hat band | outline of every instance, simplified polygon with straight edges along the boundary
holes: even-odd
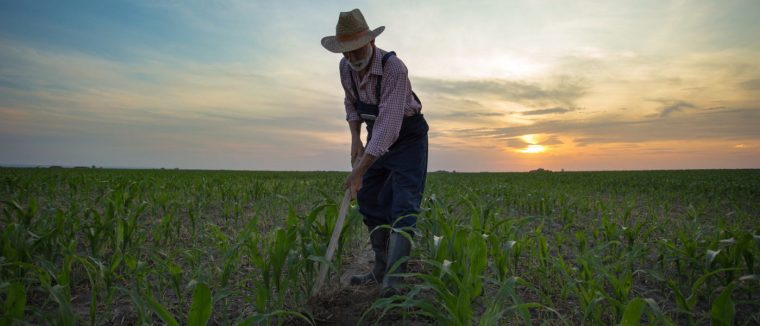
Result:
[[[336,40],[340,42],[346,42],[353,41],[368,34],[369,33],[369,29],[367,29],[360,32],[346,35],[347,34],[342,34],[336,35]]]

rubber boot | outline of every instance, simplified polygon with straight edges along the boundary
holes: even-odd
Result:
[[[378,228],[374,230],[370,229],[370,240],[372,248],[375,254],[375,259],[373,269],[368,273],[350,276],[350,285],[362,285],[377,284],[382,282],[387,266],[387,261],[389,230],[386,228]]]
[[[387,269],[380,292],[380,296],[386,298],[400,293],[400,287],[402,283],[402,276],[393,276],[390,274],[399,274],[406,272],[407,261],[400,264],[396,270],[390,270],[397,261],[405,257],[409,256],[411,249],[411,242],[404,235],[394,232],[390,234]]]

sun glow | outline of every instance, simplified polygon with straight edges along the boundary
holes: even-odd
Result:
[[[534,145],[538,144],[538,140],[536,135],[532,134],[526,134],[519,137],[526,143]]]
[[[526,148],[518,150],[518,152],[525,153],[533,154],[534,153],[540,153],[545,151],[546,149],[544,146],[540,145],[530,145],[526,147]]]

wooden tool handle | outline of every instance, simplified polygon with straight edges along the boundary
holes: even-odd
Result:
[[[322,264],[319,272],[317,281],[313,290],[312,296],[316,296],[319,292],[327,276],[329,269],[329,264],[332,260],[335,251],[337,247],[338,242],[348,210],[351,199],[351,188],[346,189],[344,197],[340,207],[338,219],[336,221],[332,235],[326,251],[325,258],[326,262]]]

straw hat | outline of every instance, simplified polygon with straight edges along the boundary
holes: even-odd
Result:
[[[340,13],[338,22],[336,26],[336,35],[323,37],[321,41],[324,48],[331,52],[338,53],[348,52],[360,48],[368,43],[383,32],[385,27],[381,26],[373,30],[370,30],[360,10],[354,8],[352,11]]]

